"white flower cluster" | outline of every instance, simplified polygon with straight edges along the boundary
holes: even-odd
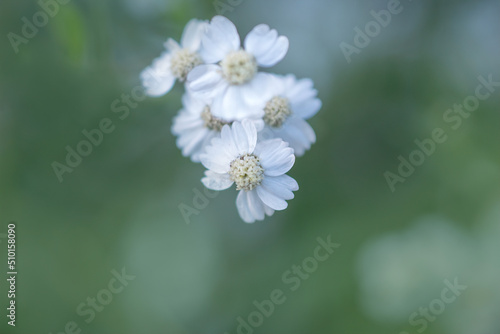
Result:
[[[186,26],[180,44],[171,39],[165,43],[166,51],[141,73],[142,82],[147,94],[151,96],[161,96],[169,92],[177,79],[185,84],[186,92],[182,100],[183,108],[174,119],[172,131],[178,138],[177,143],[183,154],[195,162],[200,162],[208,169],[202,181],[207,188],[214,190],[224,190],[235,184],[239,192],[236,203],[239,214],[244,221],[249,223],[264,219],[265,215],[271,216],[275,210],[284,210],[298,188],[297,181],[285,174],[292,168],[296,156],[302,156],[316,140],[315,133],[306,120],[315,115],[322,106],[310,79],[297,79],[292,75],[283,76],[261,72],[260,68],[272,67],[282,60],[288,51],[289,43],[286,37],[278,35],[277,31],[264,24],[256,26],[246,37],[242,46],[236,27],[226,17],[216,16],[210,21],[191,20]]]

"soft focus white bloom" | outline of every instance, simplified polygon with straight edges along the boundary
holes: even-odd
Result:
[[[198,53],[200,48],[202,35],[209,22],[192,19],[186,26],[182,36],[180,45],[172,39],[168,39],[164,45],[167,50],[158,58],[153,61],[152,65],[146,68],[141,74],[141,79],[147,95],[157,97],[161,96],[169,92],[178,78],[181,81],[185,81],[188,74],[194,67],[203,63],[201,56]]]
[[[500,278],[500,241],[500,201],[498,200],[492,203],[491,207],[481,214],[481,218],[476,226],[476,239],[475,252],[463,275],[468,285],[467,294],[467,299],[456,307],[456,311],[449,317],[445,319],[445,325],[450,333],[462,334],[475,333],[481,334],[496,333],[500,333],[500,290],[499,286]]]
[[[497,285],[500,280],[500,261],[498,257],[500,250],[500,202],[496,202],[479,223],[474,225],[474,230],[466,234],[454,224],[438,217],[427,217],[404,232],[386,234],[367,243],[359,257],[358,268],[362,304],[367,314],[378,320],[401,323],[405,333],[416,333],[425,330],[424,324],[431,326],[431,322],[424,320],[423,310],[430,310],[430,314],[444,333],[463,334],[475,333],[480,334],[498,333],[500,329],[500,290]],[[459,284],[467,286],[466,290],[461,290],[452,301],[445,301],[441,295],[446,287],[442,280],[453,282],[458,279]],[[442,298],[445,305],[444,312],[431,311],[431,305],[436,305]]]
[[[267,85],[266,100],[263,106],[264,115],[263,118],[266,124],[265,129],[259,134],[260,138],[266,139],[273,138],[280,138],[289,143],[290,147],[292,147],[296,156],[302,156],[311,146],[316,140],[315,132],[309,124],[305,121],[313,116],[318,112],[322,105],[321,101],[317,97],[317,91],[314,89],[312,80],[308,79],[297,80],[294,75],[280,76],[275,75],[270,77]]]
[[[232,126],[226,125],[222,128],[221,137],[212,139],[211,145],[206,148],[206,153],[200,156],[201,161],[208,170],[202,180],[203,184],[208,188],[214,190],[225,190],[235,183],[239,192],[236,203],[239,214],[245,222],[250,223],[264,219],[265,215],[272,216],[275,210],[284,210],[288,205],[286,201],[294,198],[293,191],[298,190],[298,184],[294,179],[285,174],[291,169],[295,161],[293,149],[289,148],[287,143],[278,138],[257,143],[257,130],[251,121],[245,120],[241,122],[234,122]]]
[[[227,118],[236,116],[241,118],[250,113],[262,103],[262,99],[268,87],[268,74],[258,72],[258,66],[265,67],[273,66],[283,59],[288,50],[289,43],[286,37],[278,35],[277,31],[264,24],[256,26],[246,37],[244,41],[244,49],[242,49],[239,35],[233,23],[223,16],[215,16],[210,23],[202,39],[202,45],[200,53],[206,65],[199,66],[188,74],[188,88],[196,95],[203,98],[213,99],[212,112],[216,117]]]
[[[367,314],[378,320],[393,322],[402,322],[407,321],[409,316],[420,307],[424,306],[439,295],[443,287],[443,279],[452,279],[458,276],[465,285],[465,280],[461,273],[467,269],[469,259],[473,258],[472,248],[472,240],[452,223],[440,217],[429,216],[421,219],[409,229],[384,235],[368,242],[361,251],[358,263],[362,305]]]
[[[193,162],[200,162],[200,154],[204,153],[206,146],[208,146],[213,138],[220,137],[220,133],[224,125],[231,124],[235,121],[242,121],[243,119],[234,118],[230,119],[225,119],[214,117],[211,112],[210,104],[200,99],[196,99],[191,94],[187,93],[182,97],[183,108],[174,119],[172,129],[173,134],[178,136],[177,142],[177,146],[181,149],[184,156],[190,156]],[[262,130],[264,124],[260,114],[256,114],[249,118],[254,124],[258,131]]]

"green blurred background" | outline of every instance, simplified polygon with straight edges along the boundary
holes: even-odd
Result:
[[[234,205],[236,190],[221,193],[187,223],[178,209],[180,204],[193,205],[194,189],[204,192],[200,179],[205,168],[182,157],[170,132],[173,117],[181,106],[181,84],[165,97],[142,100],[121,120],[110,105],[139,84],[139,72],[161,53],[165,38],[179,39],[186,22],[192,18],[209,19],[217,13],[212,1],[178,0],[152,0],[70,1],[15,53],[7,36],[10,31],[20,35],[24,16],[30,20],[42,7],[35,1],[3,0],[0,4],[0,172],[1,333],[64,333],[68,323],[75,322],[82,333],[237,333],[239,316],[245,319],[257,309],[252,302],[269,299],[272,290],[282,289],[287,299],[253,331],[257,333],[363,333],[494,334],[500,332],[500,137],[500,87],[455,131],[442,119],[445,111],[474,93],[480,75],[500,81],[500,3],[496,1],[402,1],[403,11],[348,63],[339,46],[342,41],[353,45],[354,29],[374,20],[369,11],[385,9],[389,1],[287,0],[228,0],[225,15],[235,22],[242,37],[256,24],[266,23],[290,39],[289,55],[272,71],[313,78],[324,108],[311,121],[319,140],[290,171],[301,187],[288,209],[253,225],[241,222]],[[406,158],[416,149],[415,140],[429,138],[436,127],[444,129],[449,138],[392,193],[384,176],[385,171],[397,172],[400,154]],[[112,120],[115,129],[60,183],[50,164],[65,161],[67,144],[73,148],[84,138],[81,131],[97,128],[104,117]],[[7,326],[6,241],[7,223],[17,223],[17,327]],[[341,246],[292,292],[281,275],[312,255],[319,238],[329,237]],[[457,279],[468,288],[424,329],[409,322],[412,313],[440,298],[444,280]],[[136,277],[88,323],[75,309],[89,297],[97,297],[121,268]]]

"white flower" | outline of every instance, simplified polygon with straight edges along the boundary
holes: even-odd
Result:
[[[164,45],[167,50],[158,58],[153,61],[152,65],[143,70],[141,74],[141,79],[147,95],[155,97],[161,96],[169,92],[178,78],[181,81],[185,81],[188,74],[194,67],[203,63],[202,59],[198,52],[200,48],[202,35],[209,22],[193,19],[188,22],[185,28],[182,36],[180,45],[172,39],[168,39]]]
[[[246,37],[244,43],[244,49],[241,48],[239,35],[233,23],[223,16],[215,16],[209,25],[202,39],[201,55],[206,64],[199,66],[188,74],[188,88],[195,94],[200,97],[213,99],[212,113],[218,117],[227,118],[236,116],[243,117],[249,113],[261,103],[262,97],[265,93],[268,74],[258,73],[258,66],[265,67],[273,66],[283,59],[288,50],[289,43],[286,37],[278,35],[277,31],[264,24],[256,26]]]
[[[294,75],[288,75],[286,76],[274,76],[269,79],[272,81],[267,84],[268,90],[266,94],[267,99],[263,107],[264,113],[264,120],[266,124],[265,130],[259,133],[260,139],[280,138],[289,143],[294,150],[295,156],[302,156],[311,146],[316,140],[315,132],[312,128],[305,120],[310,118],[318,112],[322,105],[321,101],[317,97],[317,92],[313,87],[313,82],[309,79],[305,79],[297,80]]]
[[[217,118],[211,114],[210,104],[201,99],[197,99],[187,92],[182,98],[183,108],[174,119],[172,129],[173,134],[178,136],[177,142],[177,146],[182,149],[182,153],[185,157],[190,156],[193,162],[200,162],[200,154],[204,153],[206,148],[210,143],[213,138],[219,137],[223,126],[227,124],[229,125],[236,121],[241,121],[242,119],[233,118],[227,119]],[[261,114],[256,114],[250,119],[258,130],[262,130],[264,126]]]
[[[211,145],[206,148],[206,153],[200,156],[202,164],[208,169],[202,181],[207,188],[214,190],[223,190],[229,188],[234,182],[239,192],[236,202],[238,211],[242,219],[248,223],[264,219],[265,215],[272,216],[275,210],[284,210],[288,205],[286,201],[294,198],[293,191],[298,190],[298,184],[294,179],[285,174],[290,170],[296,160],[292,150],[288,144],[280,139],[274,139],[257,143],[257,131],[252,122],[246,120],[242,122],[234,122],[231,127],[226,125],[222,128],[221,137],[213,139]]]

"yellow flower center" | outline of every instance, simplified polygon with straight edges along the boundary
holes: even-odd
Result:
[[[238,158],[231,162],[230,167],[229,173],[231,180],[235,182],[238,190],[242,190],[249,191],[255,189],[259,185],[260,185],[264,178],[264,170],[260,163],[259,158],[252,154],[245,154],[238,157]]]
[[[219,118],[214,117],[211,112],[209,106],[206,106],[201,114],[201,117],[204,122],[204,126],[209,129],[212,130],[219,132],[221,131],[223,126],[232,124],[232,122],[228,122],[223,120]]]
[[[234,85],[240,85],[246,83],[252,79],[255,75],[257,71],[257,63],[255,57],[244,50],[240,50],[229,53],[221,63],[222,70],[224,78],[229,82]]]
[[[181,49],[174,52],[171,61],[171,70],[174,76],[180,80],[185,81],[188,74],[193,68],[197,66],[202,64],[203,62],[200,56],[196,53],[191,52],[187,49]]]
[[[272,127],[278,128],[282,126],[285,121],[292,113],[289,103],[288,98],[277,96],[268,101],[264,109],[265,114],[264,115],[264,119],[265,123]]]

